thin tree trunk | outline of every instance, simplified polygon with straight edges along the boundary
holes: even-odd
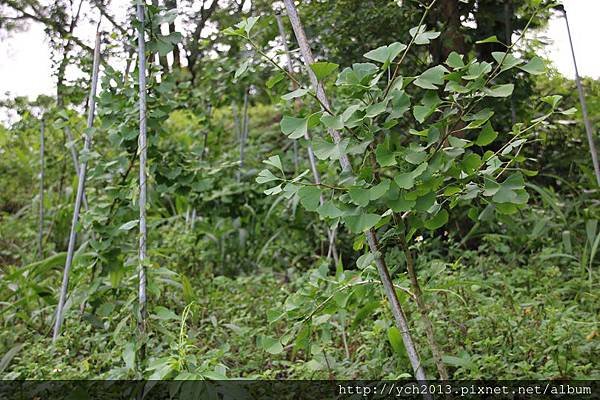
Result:
[[[424,299],[417,276],[415,269],[414,260],[407,242],[402,237],[402,245],[406,259],[407,270],[417,305],[423,321],[426,334],[433,358],[441,380],[449,380],[448,372],[442,358],[442,352],[439,347],[435,338],[435,333],[433,325],[429,316],[429,309]]]
[[[275,13],[276,18],[281,39],[287,59],[287,68],[289,73],[293,75],[293,61],[287,42],[285,30],[281,16],[279,12]],[[316,184],[320,184],[321,182],[320,175],[316,166],[316,161],[311,143],[310,144],[311,137],[307,130],[304,135],[304,137],[307,142],[307,149],[309,158],[310,168],[313,175],[313,179]],[[335,243],[335,238],[336,234],[335,229],[330,229],[327,227],[327,232],[329,244],[327,256],[329,260],[332,256],[335,264],[338,264],[339,259]],[[298,171],[298,145],[297,140],[293,140],[294,164],[295,171]],[[295,104],[296,112],[300,110],[302,104],[300,98],[295,98]],[[296,90],[297,86],[295,82],[292,82],[292,90]],[[321,205],[325,202],[321,195],[320,200]]]
[[[140,167],[139,165],[139,263],[138,267],[139,279],[138,297],[140,313],[138,327],[140,333],[144,334],[146,330],[147,304],[146,291],[146,250],[147,238],[146,215],[146,197],[147,193],[146,168],[147,155],[146,98],[146,69],[144,17],[145,7],[142,0],[138,0],[137,7],[137,15],[139,23],[138,44],[139,80],[139,135],[138,142]]]
[[[402,335],[407,354],[412,366],[417,380],[422,381],[426,381],[426,376],[410,333],[407,320],[400,304],[392,282],[390,276],[384,257],[379,247],[374,229],[370,229],[365,234],[371,252],[375,257],[375,262],[398,329]],[[300,20],[293,0],[284,0],[288,15],[298,42],[302,56],[312,84],[315,89],[317,98],[324,108],[330,109],[330,105],[322,86],[315,75],[310,66],[314,61],[310,47]],[[346,154],[342,153],[340,157],[340,164],[343,170],[351,174],[352,167]],[[341,137],[340,133],[333,129],[328,129],[328,132],[336,144],[341,141]]]
[[[53,343],[59,337],[63,318],[64,307],[68,289],[70,271],[72,264],[75,249],[76,239],[76,231],[79,218],[79,214],[84,194],[87,162],[84,158],[79,167],[78,184],[77,191],[70,232],[69,241],[59,300],[57,307],[56,317],[53,334]],[[90,150],[92,141],[91,130],[93,126],[95,110],[95,101],[99,71],[100,57],[100,42],[101,36],[98,25],[96,36],[93,64],[90,92],[88,100],[88,105],[87,128],[84,145],[83,152],[86,153]]]
[[[565,18],[571,51],[575,72],[575,76],[578,93],[582,111],[582,115],[584,123],[594,170],[598,186],[600,184],[600,167],[597,152],[595,146],[593,129],[587,112],[587,106],[584,91],[581,82],[576,61],[572,39],[566,11],[564,8],[562,10]]]
[[[43,258],[43,246],[44,224],[44,189],[45,167],[45,127],[44,116],[42,116],[40,127],[40,176],[39,199],[39,217],[38,240],[37,242],[38,254],[40,258]]]

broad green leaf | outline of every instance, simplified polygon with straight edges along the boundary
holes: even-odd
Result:
[[[475,42],[476,44],[493,43],[503,43],[499,41],[496,35],[494,35],[482,40],[479,40]]]
[[[343,215],[343,212],[337,207],[335,205],[332,201],[327,201],[322,204],[322,205],[318,207],[316,211],[318,212],[321,218],[330,218],[332,219],[340,217]]]
[[[550,105],[551,105],[552,109],[555,109],[562,99],[562,96],[558,95],[554,95],[550,96],[546,96],[540,99],[544,102]]]
[[[292,139],[297,139],[304,136],[307,132],[308,126],[308,118],[297,118],[288,116],[284,116],[280,123],[280,125],[282,132]]]
[[[385,167],[392,166],[397,164],[394,153],[390,152],[386,144],[380,143],[377,147],[375,153],[376,159],[378,163],[381,167]]]
[[[414,186],[415,182],[415,178],[411,172],[407,172],[409,173],[403,173],[399,174],[394,177],[394,180],[399,187],[403,189],[410,189]]]
[[[427,157],[426,148],[418,146],[411,146],[405,150],[406,152],[403,158],[408,162],[412,164],[417,165],[423,162]]]
[[[327,114],[323,114],[320,120],[326,127],[332,129],[339,130],[343,129],[344,125],[342,118],[342,116],[336,116]]]
[[[369,198],[372,202],[380,198],[389,190],[390,186],[390,181],[391,180],[383,178],[380,183],[374,186],[369,189]]]
[[[244,61],[236,71],[234,75],[234,80],[236,80],[237,81],[239,77],[243,76],[244,74],[248,69],[251,63],[251,60],[249,59],[245,61]],[[170,50],[166,52],[170,52]]]
[[[451,196],[460,192],[461,192],[461,189],[459,187],[455,186],[449,186],[444,190],[443,195],[444,196]]]
[[[157,319],[164,320],[178,320],[179,318],[174,312],[162,306],[156,306],[154,310],[154,315]]]
[[[483,127],[477,138],[475,142],[479,146],[486,146],[493,142],[497,138],[498,134],[493,128],[489,120]]]
[[[368,253],[362,255],[358,258],[356,262],[357,268],[361,269],[361,270],[366,268],[372,264],[374,263],[375,257],[372,252],[366,252]]]
[[[523,61],[513,56],[512,54],[503,52],[492,52],[492,56],[499,65],[501,62],[501,72],[511,69],[523,63]]]
[[[425,227],[430,230],[434,230],[439,228],[446,224],[448,220],[448,213],[445,209],[441,209],[435,216],[430,219],[426,220],[424,223]]]
[[[429,117],[436,109],[437,108],[433,107],[422,105],[417,105],[413,107],[413,115],[415,118],[419,123],[423,123],[427,117]]]
[[[488,108],[484,108],[484,109],[479,111],[474,114],[468,114],[463,117],[462,118],[463,121],[477,121],[477,126],[480,126],[484,124],[494,115],[494,111]]]
[[[468,174],[472,174],[479,169],[483,162],[482,161],[481,156],[475,153],[470,153],[463,158],[461,162],[461,166],[464,171]]]
[[[418,197],[416,201],[415,208],[418,211],[427,211],[434,205],[436,197],[434,192],[430,192]]]
[[[369,63],[355,63],[350,67],[345,68],[339,75],[336,84],[341,86],[346,85],[368,87],[364,85],[366,85],[370,79],[379,69],[375,64]]]
[[[343,217],[344,222],[351,232],[356,233],[360,233],[370,229],[376,225],[381,219],[381,215],[367,213],[367,214],[354,215],[348,216]]]
[[[426,31],[426,25],[419,25],[421,26],[414,27],[409,30],[409,34],[414,38],[414,44],[420,45],[429,44],[431,40],[432,40],[440,36],[440,32],[430,31]]]
[[[276,186],[265,190],[264,191],[263,193],[266,195],[273,195],[281,193],[283,191],[282,186],[282,184],[280,184]]]
[[[137,219],[135,220],[129,221],[121,225],[118,229],[119,230],[128,231],[132,229],[134,227],[138,225],[139,220]]]
[[[272,76],[267,80],[265,84],[267,88],[271,89],[273,87],[278,83],[284,79],[284,73],[280,72],[278,72],[278,73]]]
[[[361,187],[351,187],[348,192],[352,201],[357,205],[365,208],[368,204],[370,199],[370,194],[369,190]]]
[[[304,96],[305,94],[309,92],[309,90],[304,88],[300,88],[293,91],[282,96],[280,97],[284,100],[292,100],[292,99]]]
[[[318,207],[320,203],[321,189],[315,186],[306,186],[299,189],[297,192],[301,203],[307,211],[315,211]]]
[[[275,155],[268,158],[268,159],[263,161],[263,163],[269,165],[273,166],[283,172],[283,169],[281,161],[279,155]]]
[[[347,147],[349,143],[349,139],[344,139],[340,142],[336,144],[325,141],[321,139],[316,139],[312,141],[313,149],[315,155],[318,159],[323,160],[329,159],[332,160],[338,160],[342,154],[346,152]]]
[[[387,102],[385,101],[381,101],[383,102],[376,103],[367,107],[365,116],[371,118],[376,116],[380,114],[386,110]]]
[[[544,73],[546,68],[545,69],[545,64],[543,60],[539,57],[535,56],[525,65],[523,66],[519,66],[520,69],[533,75],[538,75]]]
[[[449,136],[448,139],[450,146],[457,148],[465,148],[470,142],[470,141],[454,136]]]
[[[446,61],[446,65],[454,69],[459,69],[465,67],[465,65],[463,61],[463,56],[453,51],[449,55]]]
[[[394,90],[392,93],[392,109],[388,119],[392,119],[401,117],[404,113],[410,109],[410,99],[408,95],[402,90]]]
[[[128,342],[125,346],[124,348],[122,357],[126,365],[126,368],[130,370],[134,368],[135,364],[135,354],[136,356],[135,344],[132,342]]]
[[[527,202],[528,196],[524,190],[525,183],[521,174],[517,172],[511,175],[502,182],[492,198],[495,203],[502,203],[523,204]]]
[[[262,349],[269,353],[274,355],[279,354],[283,352],[283,347],[279,339],[277,339],[267,336],[259,336],[259,344]]]
[[[497,85],[490,88],[484,88],[483,91],[487,96],[492,97],[506,97],[510,96],[513,92],[514,88],[514,84],[505,84],[501,85]]]
[[[416,80],[413,82],[415,85],[425,89],[430,89],[434,90],[438,88],[437,85],[443,84],[444,78],[444,74],[449,72],[446,68],[441,65],[436,66],[428,69],[418,76]]]
[[[482,76],[488,74],[492,69],[492,65],[487,62],[480,62],[482,63],[475,62],[469,66],[468,70],[468,74],[463,76],[463,79],[468,80],[473,80],[477,79]]]
[[[256,178],[255,181],[260,184],[269,182],[274,181],[280,180],[281,179],[274,175],[271,171],[267,169],[263,169]]]
[[[382,46],[376,49],[370,51],[365,54],[364,53],[364,57],[384,64],[383,66],[384,70],[403,50],[408,46],[398,42],[395,42],[387,46]]]
[[[250,36],[250,34],[251,30],[259,19],[259,17],[250,17],[246,20],[245,21],[245,25],[244,23],[243,27],[247,35]]]
[[[388,339],[391,346],[395,353],[401,355],[405,355],[406,352],[402,338],[402,336],[399,330],[396,326],[391,326],[393,327],[388,328],[387,333]]]
[[[322,61],[323,62],[317,62],[310,65],[310,67],[313,71],[320,82],[322,80],[334,72],[340,65],[334,63]]]

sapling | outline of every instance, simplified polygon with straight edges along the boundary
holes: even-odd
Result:
[[[459,206],[467,206],[474,218],[487,218],[495,213],[512,214],[524,207],[528,199],[523,176],[517,165],[524,160],[519,154],[534,129],[555,112],[560,100],[558,95],[541,99],[550,106],[548,112],[528,124],[516,123],[502,144],[494,143],[498,135],[492,124],[493,111],[482,104],[483,99],[505,98],[512,94],[513,85],[499,83],[504,72],[516,67],[530,74],[544,73],[543,63],[537,56],[527,62],[509,54],[516,41],[503,52],[493,53],[496,64],[466,59],[453,51],[443,65],[436,65],[415,76],[399,76],[400,66],[411,48],[428,44],[439,36],[439,32],[429,31],[423,22],[433,2],[427,7],[419,25],[409,31],[411,38],[408,46],[398,42],[372,50],[364,55],[370,62],[356,63],[336,74],[340,96],[334,109],[325,94],[323,82],[334,73],[337,65],[327,62],[315,62],[292,0],[284,0],[314,90],[305,89],[295,76],[279,66],[262,51],[257,50],[300,88],[284,97],[310,96],[318,103],[320,110],[301,117],[284,116],[281,124],[282,132],[292,138],[301,138],[308,129],[320,126],[330,134],[331,141],[316,138],[310,142],[320,160],[340,163],[342,173],[338,176],[328,175],[328,181],[317,184],[306,182],[304,173],[291,179],[286,176],[278,156],[271,157],[264,162],[278,170],[277,176],[268,169],[261,171],[257,179],[259,183],[276,182],[280,184],[265,191],[268,195],[297,196],[306,210],[316,212],[325,220],[343,224],[352,233],[366,235],[355,240],[355,247],[369,249],[356,263],[366,274],[377,273],[390,305],[397,329],[402,338],[416,378],[424,381],[426,377],[386,264],[385,246],[398,240],[403,244],[414,293],[410,297],[420,296],[417,306],[424,316],[427,312],[418,283],[410,246],[417,234],[435,233],[448,222],[450,211]],[[249,19],[226,31],[242,37],[255,47],[249,33],[257,19]],[[351,154],[360,155],[362,160],[355,175],[350,159]],[[441,377],[447,376],[438,351],[434,356]],[[435,341],[429,325],[426,331],[433,353]],[[397,129],[401,121],[414,128]],[[329,199],[322,205],[318,199],[325,195]]]
[[[82,201],[84,196],[87,162],[87,153],[91,150],[92,134],[95,112],[95,101],[99,71],[101,34],[97,29],[96,36],[90,90],[88,101],[88,107],[87,126],[83,150],[83,156],[80,160],[77,191],[70,231],[68,247],[59,299],[56,314],[53,335],[53,343],[59,337],[63,319],[64,307],[68,290],[69,278],[73,260],[75,249],[77,233],[77,228]]]
[[[398,328],[402,335],[407,354],[414,370],[415,376],[418,380],[426,380],[426,376],[417,351],[409,331],[408,323],[401,306],[396,293],[383,255],[380,250],[375,231],[371,226],[370,228],[364,229],[367,242],[370,249],[375,258],[375,262],[393,313]],[[331,106],[322,86],[311,66],[314,62],[311,50],[293,0],[284,0],[288,15],[297,39],[310,79],[312,86],[316,93],[316,97],[324,110],[331,110]],[[339,161],[343,171],[349,174],[353,172],[348,156],[344,153],[340,153]],[[328,127],[328,132],[336,145],[342,141],[341,136],[336,129]]]

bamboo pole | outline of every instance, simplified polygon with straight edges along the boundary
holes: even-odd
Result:
[[[38,256],[43,259],[43,246],[44,224],[44,190],[45,168],[45,127],[44,116],[42,116],[40,126],[40,176],[39,199],[39,217],[38,240],[37,239]]]
[[[145,5],[143,0],[138,0],[137,7],[137,16],[139,24],[138,39],[139,86],[139,135],[138,140],[139,162],[139,235],[138,295],[140,319],[137,327],[142,335],[146,330],[147,305],[146,288],[146,252],[147,238],[146,215],[147,180],[146,173],[147,151],[146,100],[146,68],[145,45],[145,25],[144,21]]]
[[[53,334],[53,343],[59,337],[63,319],[64,307],[68,289],[70,270],[71,270],[76,241],[77,232],[76,232],[82,201],[84,196],[87,162],[84,158],[79,167],[77,192],[71,226],[66,260],[64,269],[59,302],[58,302],[55,322]],[[100,43],[101,36],[98,25],[96,36],[90,92],[88,100],[88,106],[87,127],[83,149],[83,153],[87,153],[91,149],[92,131],[95,113],[95,101],[99,71],[100,57]]]
[[[584,91],[579,74],[573,45],[571,33],[566,10],[563,5],[559,8],[562,12],[565,19],[567,30],[573,62],[575,73],[575,77],[579,99],[581,106],[583,119],[587,137],[594,170],[597,182],[600,186],[600,166],[597,153],[595,146],[593,129],[588,114]]]
[[[416,379],[420,381],[426,381],[426,376],[409,330],[408,322],[399,301],[390,277],[389,271],[386,264],[378,243],[375,231],[370,228],[365,234],[371,253],[375,256],[375,262],[397,327],[401,333],[406,351],[414,371]],[[284,0],[288,15],[300,48],[301,53],[313,87],[315,89],[317,98],[323,107],[330,110],[330,104],[322,86],[315,75],[310,66],[314,61],[311,50],[293,0]],[[340,164],[343,170],[351,174],[352,166],[346,154],[342,153],[340,157]],[[341,141],[341,136],[339,132],[333,129],[328,129],[328,132],[336,144]]]

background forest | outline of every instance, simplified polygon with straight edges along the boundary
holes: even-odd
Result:
[[[31,100],[21,97],[4,98],[1,107],[15,118],[0,127],[0,376],[4,379],[220,379],[241,377],[263,379],[392,379],[413,377],[526,379],[600,379],[599,290],[600,198],[575,83],[538,56],[546,43],[537,36],[557,9],[554,3],[536,0],[438,0],[433,2],[368,0],[302,1],[292,22],[294,3],[257,0],[154,0],[143,7],[144,24],[132,2],[126,18],[112,15],[108,0],[0,0],[0,28],[5,36],[41,22],[52,45],[56,94]],[[97,25],[100,17],[108,31],[100,32],[99,82],[96,96],[90,99],[95,50],[76,35],[78,25]],[[583,81],[594,138],[600,129],[600,83],[587,77]],[[87,172],[72,261],[67,255],[81,166]],[[57,309],[66,262],[71,264],[62,322],[55,339]],[[147,144],[140,145],[140,91],[146,95]],[[139,30],[145,33],[146,86],[140,86]],[[147,239],[140,232],[140,195],[145,201]],[[139,272],[145,272],[147,304],[139,299]],[[140,191],[140,156],[147,156],[141,175],[147,178],[147,190]],[[140,262],[140,237],[148,250]],[[299,26],[306,34],[307,42],[297,35]]]

